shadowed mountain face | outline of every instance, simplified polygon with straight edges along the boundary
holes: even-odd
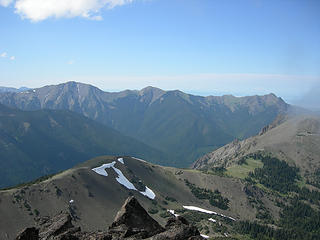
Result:
[[[41,110],[28,112],[10,108],[0,105],[0,187],[4,187],[32,180],[43,175],[55,173],[60,170],[64,170],[93,157],[103,154],[129,154],[135,156],[149,159],[154,162],[158,162],[162,160],[166,161],[166,156],[160,152],[130,137],[124,136],[117,131],[78,114],[69,111],[53,110]],[[157,155],[159,159],[155,158]]]
[[[190,95],[179,91],[165,91],[152,87],[148,87],[139,91],[126,91],[115,93],[104,92],[92,86],[74,82],[70,82],[63,84],[44,87],[19,93],[0,93],[0,102],[6,105],[26,110],[51,109],[64,109],[74,111],[113,128],[127,135],[140,140],[155,148],[168,153],[172,157],[166,165],[189,166],[196,158],[209,151],[217,148],[231,141],[235,138],[243,138],[254,135],[264,126],[272,122],[278,114],[287,110],[288,106],[283,100],[272,94],[261,96],[243,97],[239,98],[231,96],[213,97],[203,97]]]

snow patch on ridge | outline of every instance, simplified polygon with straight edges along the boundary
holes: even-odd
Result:
[[[140,192],[141,194],[150,198],[150,199],[154,199],[156,195],[155,194],[151,189],[146,186],[145,185],[146,189],[144,192]]]
[[[210,237],[204,234],[200,234],[200,236],[206,239],[210,239],[208,238]]]
[[[146,162],[146,163],[148,162],[144,160],[139,158],[133,157],[132,158],[139,161]]]
[[[188,210],[203,212],[204,213],[217,215],[217,213],[212,211],[208,210],[193,206],[184,206],[182,207]]]
[[[231,217],[227,216],[226,216],[222,214],[217,213],[213,211],[208,210],[193,206],[184,206],[182,207],[188,210],[197,211],[209,214],[216,215],[226,218],[227,218],[233,221],[235,221],[237,220]],[[211,221],[210,218],[209,220]]]
[[[114,160],[112,163],[104,164],[102,166],[95,168],[91,169],[95,172],[100,175],[104,176],[108,176],[108,173],[106,171],[107,168],[110,168],[114,166],[116,162]]]
[[[167,210],[167,211],[176,217],[180,216],[179,215],[174,213],[176,212],[173,210]]]
[[[118,169],[113,166],[114,171],[118,174],[118,178],[117,176],[116,179],[120,184],[124,186],[128,189],[133,190],[137,190],[133,184],[125,177],[121,171],[121,170]]]
[[[130,190],[133,190],[138,191],[134,185],[125,177],[121,170],[115,167],[116,161],[111,162],[113,163],[104,164],[99,167],[93,168],[92,170],[98,174],[104,176],[108,177],[108,174],[106,170],[107,168],[111,168],[116,172],[118,176],[116,178],[117,182],[125,187]],[[146,186],[146,187],[145,191],[141,191],[140,193],[145,196],[151,199],[154,199],[156,195],[155,194],[151,189]],[[120,158],[117,160],[123,164],[124,164],[123,159],[124,158]]]

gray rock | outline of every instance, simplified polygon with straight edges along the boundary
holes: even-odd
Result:
[[[66,213],[62,213],[52,218],[46,217],[39,220],[38,227],[27,228],[17,236],[16,240],[139,240],[143,239],[156,240],[198,240],[203,239],[196,227],[192,226],[182,217],[170,218],[164,228],[152,218],[134,197],[130,197],[126,201],[116,216],[114,221],[107,232],[94,232],[90,233],[81,231],[80,227],[74,227],[72,223],[72,217]]]
[[[34,228],[36,227],[30,227],[32,228],[27,228],[20,232],[16,238],[16,240],[38,240],[39,238],[39,229]]]

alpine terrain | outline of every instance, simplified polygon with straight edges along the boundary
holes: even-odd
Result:
[[[229,95],[218,97],[213,96],[205,97],[190,95],[177,90],[173,91],[164,91],[158,88],[148,87],[139,91],[131,90],[111,93],[103,91],[90,85],[74,82],[68,82],[63,84],[47,86],[18,93],[12,92],[0,93],[0,103],[23,110],[58,109],[70,110],[81,114],[115,129],[125,135],[130,136],[168,154],[171,158],[165,165],[185,167],[190,166],[193,161],[202,155],[224,145],[236,138],[243,139],[258,133],[262,127],[271,123],[279,114],[288,111],[289,105],[273,94],[262,96],[240,97],[240,98]]]

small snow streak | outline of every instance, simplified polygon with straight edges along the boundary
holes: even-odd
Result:
[[[155,198],[155,194],[151,189],[146,186],[146,190],[144,192],[140,192],[141,194],[150,198],[150,199],[154,199]]]
[[[230,220],[235,221],[237,220],[233,218],[222,214],[217,213],[213,211],[208,210],[193,206],[183,206],[183,208],[194,211],[197,211],[205,213],[219,216],[230,219]]]
[[[176,212],[173,210],[167,210],[167,211],[176,217],[180,216],[179,215],[174,213]]]
[[[124,162],[123,158],[118,158],[118,161],[123,164],[124,164]]]
[[[202,234],[200,234],[200,236],[206,239],[209,239],[209,236]]]

